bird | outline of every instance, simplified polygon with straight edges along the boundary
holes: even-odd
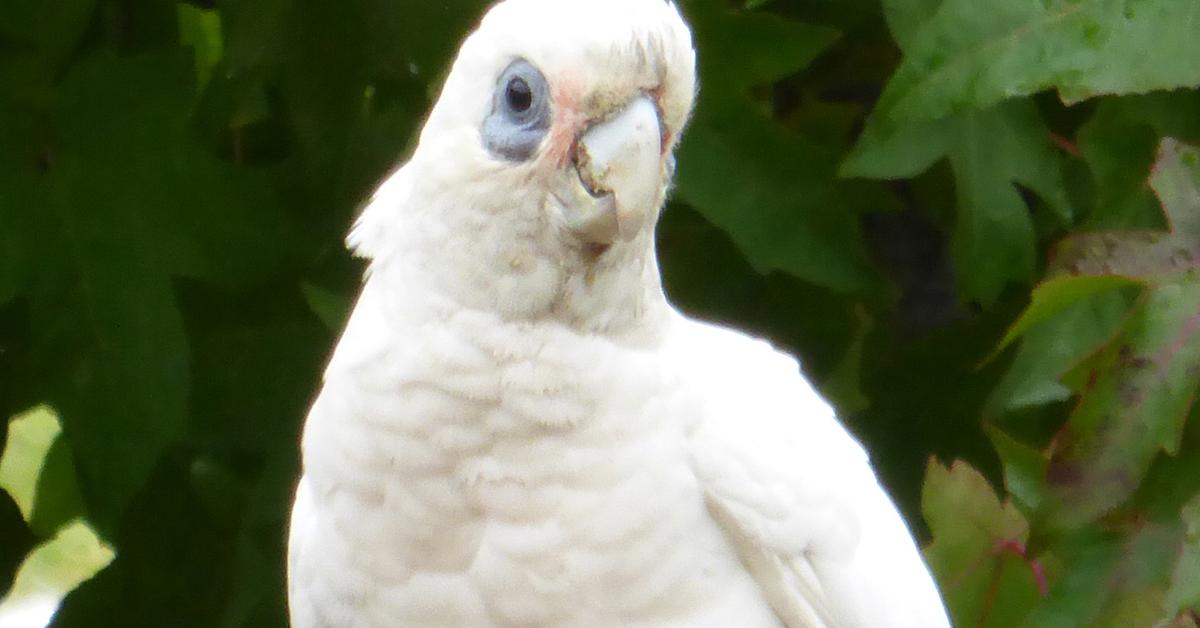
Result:
[[[869,457],[789,355],[736,330],[689,318],[667,301],[656,257],[655,226],[670,190],[677,147],[698,93],[695,44],[677,5],[666,0],[503,0],[492,5],[458,51],[408,161],[388,176],[366,203],[346,241],[367,263],[363,284],[307,416],[300,444],[302,464],[288,531],[288,607],[293,628],[492,627],[936,628],[949,625],[941,596],[913,536],[873,471]]]

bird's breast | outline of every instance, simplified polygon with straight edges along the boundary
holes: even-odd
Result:
[[[563,328],[509,325],[479,314],[466,314],[374,341],[369,359],[332,361],[325,387],[309,415],[304,441],[305,481],[313,502],[312,557],[293,561],[293,571],[307,571],[313,604],[324,606],[333,626],[474,625],[670,625],[675,619],[728,611],[711,607],[740,582],[742,570],[705,510],[703,497],[687,460],[686,422],[695,412],[685,383],[650,350],[621,347],[600,338],[579,336]],[[369,341],[353,334],[354,321],[341,343]]]

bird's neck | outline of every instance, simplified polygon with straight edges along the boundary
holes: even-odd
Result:
[[[414,310],[408,313],[424,318],[441,318],[456,311],[470,310],[493,315],[506,323],[550,323],[567,327],[581,334],[610,336],[616,339],[644,337],[672,313],[663,291],[653,244],[653,233],[646,233],[644,242],[633,242],[624,248],[611,250],[593,259],[572,259],[573,251],[539,251],[517,246],[410,246],[387,258],[371,260],[370,281],[395,290]]]

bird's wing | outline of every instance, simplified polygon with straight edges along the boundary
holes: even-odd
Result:
[[[680,355],[697,374],[703,406],[690,434],[691,461],[714,519],[718,521],[777,614],[789,628],[858,627],[938,628],[949,625],[939,594],[906,525],[872,471],[866,453],[838,421],[832,409],[802,376],[794,359],[739,333],[686,320],[679,325]]]

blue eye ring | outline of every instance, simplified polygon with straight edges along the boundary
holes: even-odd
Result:
[[[544,76],[535,66],[523,59],[516,59],[499,76],[493,99],[492,108],[481,129],[484,145],[493,154],[508,161],[526,161],[536,153],[550,127],[551,109],[549,86]]]

